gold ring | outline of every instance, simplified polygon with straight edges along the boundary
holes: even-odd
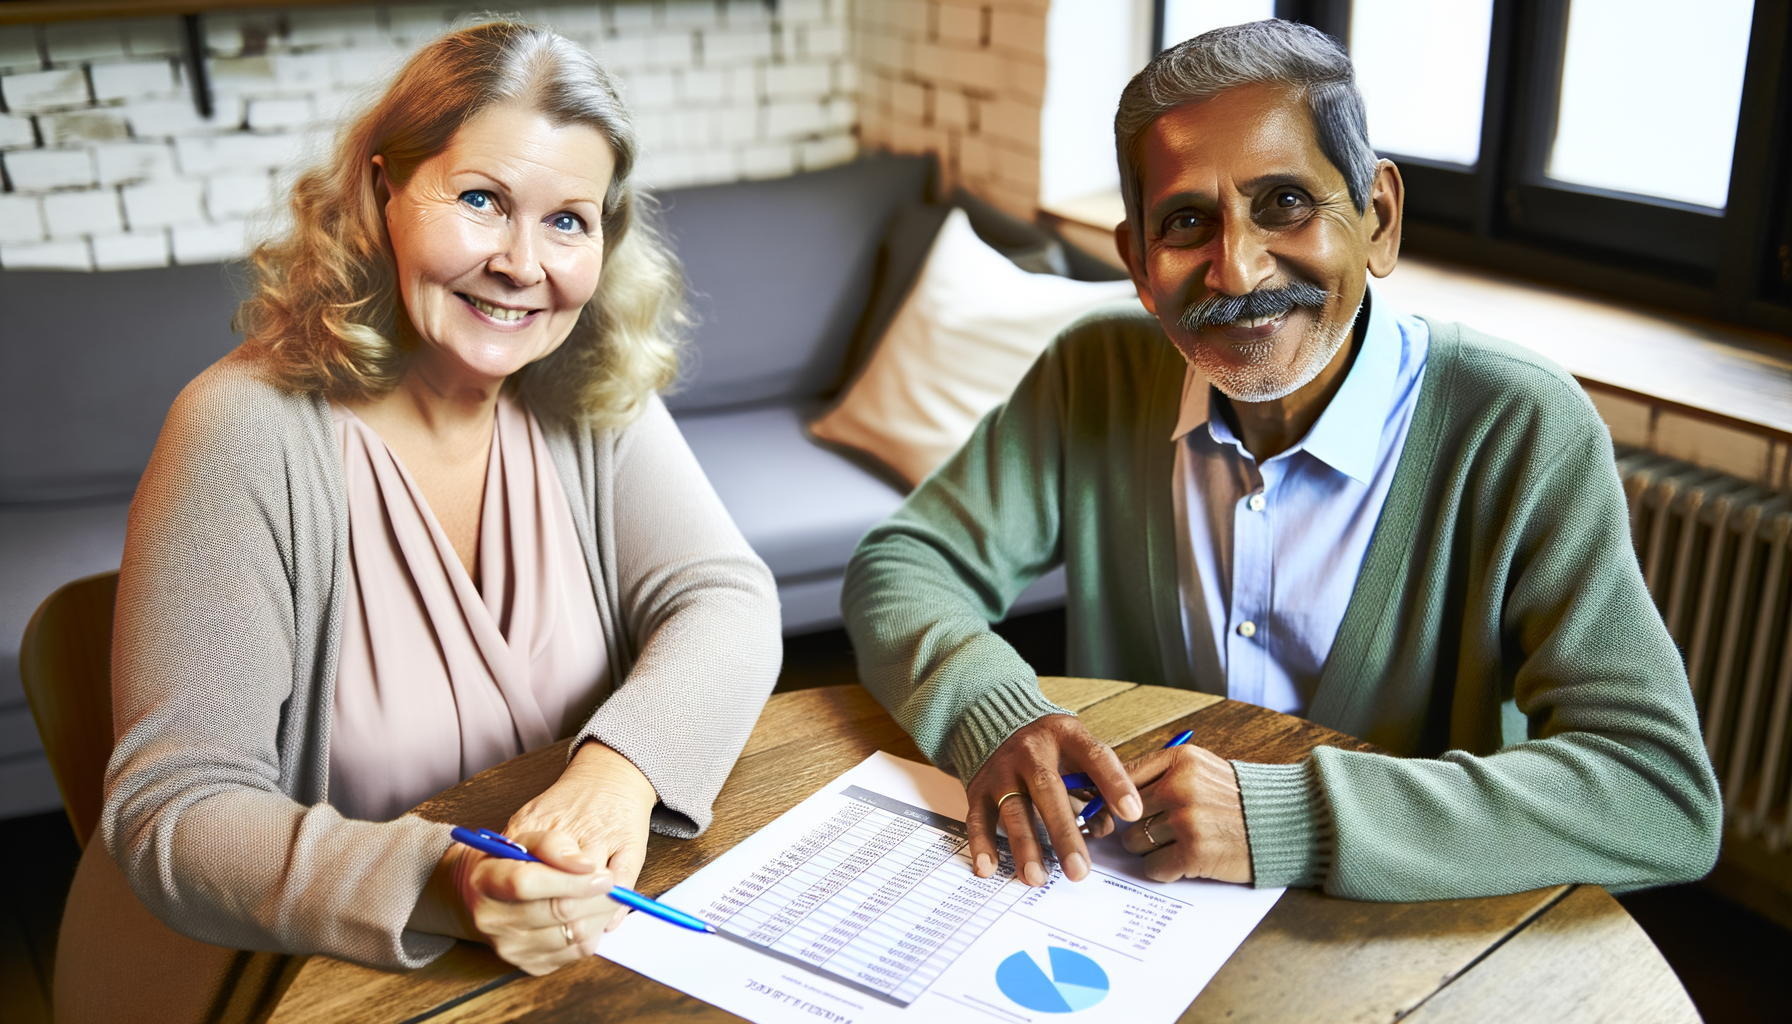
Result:
[[[569,947],[576,943],[575,935],[569,923],[562,923],[561,928],[564,936]]]
[[[1000,797],[997,802],[997,810],[999,815],[1006,800],[1015,797],[1026,797],[1025,791],[1011,791]]]
[[[1155,820],[1158,815],[1153,815],[1145,820],[1142,824],[1142,830],[1144,835],[1147,840],[1154,848],[1161,845],[1152,835],[1150,826]]]

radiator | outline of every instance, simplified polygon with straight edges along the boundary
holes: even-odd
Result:
[[[1649,591],[1684,656],[1707,747],[1724,793],[1727,847],[1739,840],[1777,854],[1792,845],[1792,814],[1788,814],[1789,766],[1792,756],[1792,514],[1790,497],[1735,477],[1657,455],[1619,447],[1618,464],[1629,505],[1633,539]]]

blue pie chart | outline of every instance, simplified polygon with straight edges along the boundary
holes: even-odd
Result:
[[[1051,969],[1050,978],[1032,956],[1025,952],[1016,952],[1001,962],[996,971],[996,982],[1002,993],[1022,1007],[1041,1013],[1069,1013],[1086,1009],[1102,1001],[1109,992],[1109,978],[1099,964],[1081,953],[1055,946],[1048,947]]]

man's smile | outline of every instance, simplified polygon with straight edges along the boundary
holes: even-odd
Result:
[[[1264,341],[1276,335],[1286,323],[1290,313],[1285,312],[1279,315],[1271,316],[1245,317],[1230,323],[1210,325],[1207,329],[1214,331],[1234,342],[1246,344]]]

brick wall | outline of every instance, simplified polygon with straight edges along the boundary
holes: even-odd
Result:
[[[0,170],[0,268],[106,270],[228,260],[244,253],[246,223],[275,194],[277,181],[321,153],[336,126],[418,46],[446,29],[453,14],[438,6],[390,5],[207,15],[204,23],[215,114],[201,119],[186,80],[178,19],[80,21],[0,28]],[[523,17],[550,24],[592,49],[621,79],[646,153],[640,175],[649,186],[665,187],[775,176],[846,162],[857,154],[857,77],[851,53],[850,0],[780,0],[775,9],[761,0],[642,0],[523,9]]]
[[[960,184],[1022,218],[1032,220],[1039,198],[1040,117],[1046,82],[1045,52],[1047,0],[859,0],[854,31],[860,73],[862,142],[867,148],[938,153],[948,187]]]

